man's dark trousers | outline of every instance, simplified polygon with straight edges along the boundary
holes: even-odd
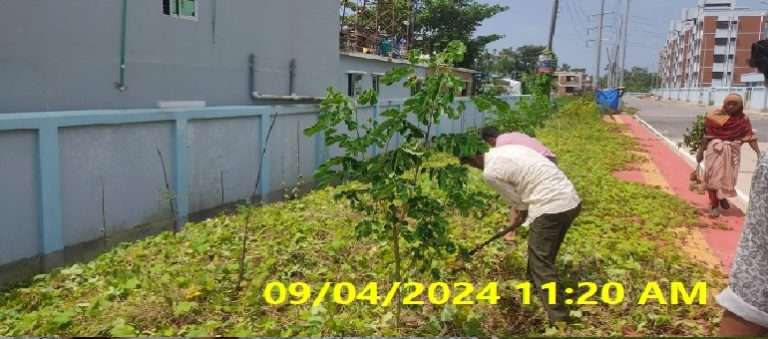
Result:
[[[528,278],[532,281],[542,303],[552,322],[569,321],[569,311],[565,305],[561,286],[558,285],[557,304],[550,306],[546,292],[542,291],[541,286],[553,282],[559,283],[555,260],[568,230],[581,211],[581,204],[575,208],[565,212],[556,214],[545,214],[535,219],[530,227],[528,238]]]

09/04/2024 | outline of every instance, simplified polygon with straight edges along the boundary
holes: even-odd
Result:
[[[493,281],[478,287],[471,283],[465,282],[450,283],[442,282],[426,284],[414,282],[397,282],[384,286],[374,282],[367,283],[361,288],[350,282],[342,282],[338,283],[326,282],[318,287],[302,282],[285,283],[274,281],[265,286],[262,296],[268,305],[300,305],[311,304],[315,307],[327,302],[343,305],[355,303],[364,303],[375,306],[388,307],[399,302],[405,305],[447,305],[473,305],[478,304],[497,305],[501,297],[499,293],[499,283]],[[513,286],[520,296],[520,302],[524,305],[532,305],[535,294],[540,293],[548,304],[563,303],[567,305],[616,305],[628,302],[624,283],[610,282],[601,285],[593,282],[582,282],[573,287],[562,287],[554,283],[543,284],[538,290],[528,281]],[[655,282],[648,282],[634,301],[637,305],[656,303],[663,305],[708,305],[708,287],[706,282],[697,282],[689,286],[681,282],[673,282],[666,284]]]

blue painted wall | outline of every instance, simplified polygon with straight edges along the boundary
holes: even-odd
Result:
[[[172,214],[165,196],[165,180],[158,150],[163,156],[169,182],[173,182],[174,164],[173,138],[174,126],[171,122],[154,122],[150,123],[109,126],[91,126],[62,128],[59,132],[62,227],[64,231],[64,245],[69,246],[103,237],[104,231],[108,234],[127,230],[137,225],[147,224],[169,220]],[[104,212],[102,215],[102,188],[104,192]],[[105,218],[107,229],[102,231]]]
[[[39,189],[37,175],[37,132],[30,130],[0,132],[0,188],[0,219],[0,264],[23,258],[32,257],[38,254],[42,246],[38,219]]]
[[[189,153],[187,166],[190,170],[189,177],[189,202],[191,211],[201,211],[217,207],[223,204],[230,203],[250,198],[254,191],[259,163],[260,121],[258,117],[234,119],[200,120],[191,120],[188,126]]]

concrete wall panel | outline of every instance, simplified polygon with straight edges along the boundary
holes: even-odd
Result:
[[[173,184],[174,163],[173,142],[173,125],[169,123],[154,123],[114,126],[101,126],[66,128],[60,130],[61,166],[62,219],[65,245],[69,246],[99,238],[106,234],[129,230],[136,226],[172,220],[161,160],[158,151],[162,154],[169,183]],[[104,214],[102,214],[102,187],[104,192]],[[105,220],[107,228],[103,230]]]
[[[190,121],[189,126],[189,155],[187,167],[190,174],[189,186],[190,212],[194,213],[214,208],[226,204],[248,199],[254,193],[260,157],[261,145],[261,137],[259,133],[260,118],[245,118]]]
[[[0,132],[0,231],[0,266],[23,258],[35,257],[41,249],[37,207],[38,203],[37,166],[37,133],[33,131],[13,131],[9,132]]]

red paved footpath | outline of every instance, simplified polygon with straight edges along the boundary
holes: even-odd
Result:
[[[735,256],[745,217],[744,213],[735,206],[724,212],[723,216],[715,220],[708,217],[708,200],[706,196],[689,191],[689,178],[694,169],[677,150],[673,150],[668,144],[631,116],[621,115],[623,120],[636,140],[649,155],[675,194],[698,208],[701,215],[700,219],[703,225],[700,230],[711,250],[720,260],[725,272],[729,271]]]

